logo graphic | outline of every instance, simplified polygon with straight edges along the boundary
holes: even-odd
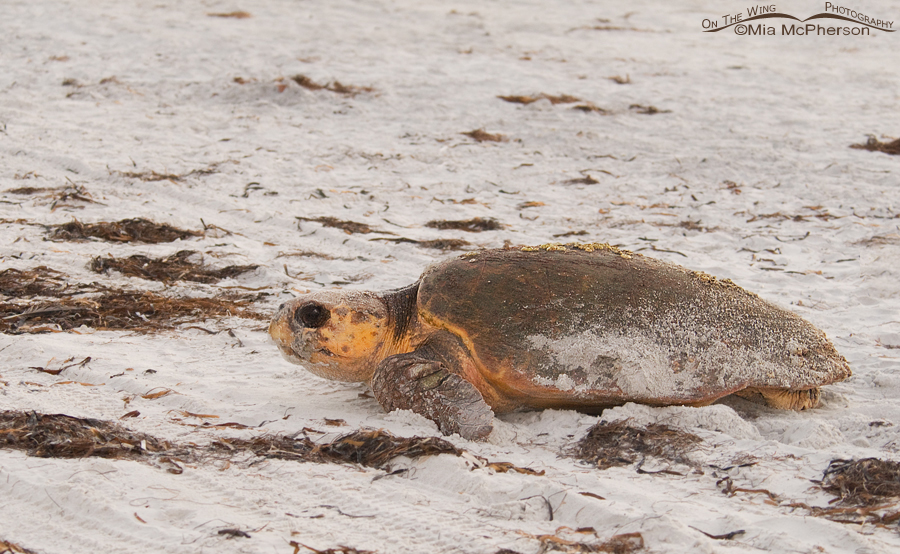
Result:
[[[843,35],[870,36],[872,30],[894,33],[893,21],[873,17],[854,9],[825,2],[825,11],[803,19],[784,13],[778,12],[775,4],[750,7],[745,12],[723,15],[720,19],[703,19],[702,24],[705,33],[714,33],[731,28],[736,35],[831,36]],[[787,19],[798,23],[783,23],[778,27],[768,22],[749,23],[756,20]],[[840,22],[848,22],[852,25],[822,26],[819,21],[809,23],[814,20],[836,20]]]

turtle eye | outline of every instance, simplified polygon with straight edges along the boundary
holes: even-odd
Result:
[[[317,303],[307,303],[298,308],[295,312],[294,319],[305,328],[318,328],[323,326],[330,318],[330,311],[322,305]]]

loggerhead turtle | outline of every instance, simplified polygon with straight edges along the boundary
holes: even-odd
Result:
[[[309,293],[280,306],[268,330],[286,358],[327,379],[367,382],[384,410],[409,409],[435,421],[442,432],[472,439],[485,438],[492,429],[493,414],[528,409],[560,408],[597,413],[608,407],[633,402],[655,405],[705,405],[731,393],[777,408],[801,410],[817,406],[820,386],[847,378],[852,373],[847,363],[819,329],[796,315],[759,298],[729,281],[603,244],[567,244],[472,252],[431,266],[410,286],[381,293],[337,290]]]

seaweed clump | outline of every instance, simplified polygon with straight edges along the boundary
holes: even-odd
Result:
[[[354,463],[373,468],[382,468],[388,461],[399,456],[413,458],[441,454],[452,454],[458,456],[463,452],[444,439],[432,437],[397,437],[385,431],[363,429],[341,436],[329,443],[317,444],[306,437],[300,438],[274,435],[257,437],[252,439],[231,439],[213,443],[213,447],[224,448],[230,450],[247,450],[260,457],[304,461],[342,463]]]
[[[352,97],[362,93],[371,93],[376,90],[371,87],[363,87],[351,85],[346,85],[336,80],[323,85],[314,81],[314,80],[303,74],[299,74],[290,78],[302,87],[313,91],[324,90]]]
[[[442,239],[418,240],[401,237],[399,238],[382,238],[370,239],[376,241],[383,241],[399,243],[411,243],[423,248],[428,248],[446,251],[461,250],[465,247],[470,246],[470,242],[460,239]]]
[[[890,142],[882,142],[872,136],[869,136],[865,144],[854,144],[850,145],[850,148],[857,149],[861,149],[869,151],[875,151],[885,153],[891,155],[900,155],[900,138]]]
[[[476,130],[461,133],[461,134],[469,137],[478,142],[504,142],[508,140],[505,135],[498,133],[490,133],[482,129],[474,129]]]
[[[613,467],[630,465],[640,461],[647,456],[668,460],[677,463],[692,465],[692,461],[686,455],[702,440],[695,435],[659,424],[653,424],[643,428],[631,427],[626,420],[610,423],[600,422],[590,428],[587,434],[574,446],[573,453],[576,458],[595,465],[601,470]]]
[[[116,424],[96,419],[74,417],[62,414],[41,414],[34,412],[0,411],[0,447],[23,451],[30,456],[46,458],[71,458],[98,457],[116,459],[139,459],[146,456],[148,452],[162,452],[172,448],[170,444],[145,434],[128,430]]]
[[[91,260],[89,267],[92,271],[99,273],[108,273],[111,269],[128,276],[168,283],[178,281],[188,281],[208,284],[217,282],[223,279],[234,277],[258,268],[258,265],[232,265],[217,269],[205,266],[201,263],[195,263],[189,260],[198,252],[190,250],[183,250],[167,257],[154,259],[143,255],[133,255],[127,258],[117,258],[110,256],[106,258],[96,257]]]
[[[316,218],[301,217],[297,216],[296,219],[299,221],[307,221],[319,223],[326,227],[337,228],[342,230],[348,234],[356,234],[354,233],[367,234],[372,233],[373,229],[369,226],[365,224],[351,221],[342,220],[329,216],[316,217]]]
[[[872,458],[865,458],[853,461],[843,460],[832,460],[825,471],[821,486],[825,491],[837,496],[840,502],[846,505],[861,506],[871,506],[883,502],[888,499],[900,499],[900,463]]]
[[[30,298],[35,296],[56,297],[69,296],[89,292],[96,292],[98,287],[86,284],[70,284],[66,279],[64,274],[44,266],[39,266],[31,270],[19,270],[12,268],[0,271],[0,296],[11,298]]]
[[[503,229],[503,225],[493,218],[483,218],[477,217],[467,220],[433,220],[426,223],[425,227],[441,230],[460,230],[470,232],[479,232],[497,230]]]
[[[153,244],[172,242],[179,239],[184,240],[195,237],[202,236],[201,232],[180,229],[167,224],[159,224],[143,218],[135,218],[122,220],[115,222],[101,222],[90,224],[85,224],[77,220],[51,228],[50,239],[62,241],[81,241],[96,238],[110,242],[139,242]]]
[[[558,104],[573,103],[581,101],[579,98],[565,94],[557,95],[552,95],[544,93],[532,96],[522,95],[499,96],[497,97],[507,102],[527,105],[540,100],[545,99],[554,105]]]
[[[0,413],[0,449],[6,448],[24,451],[30,456],[50,458],[69,458],[96,457],[139,460],[154,454],[177,456],[182,461],[196,461],[211,455],[219,456],[223,453],[249,452],[263,458],[322,463],[351,463],[379,469],[398,456],[413,458],[442,454],[462,455],[462,451],[444,439],[433,437],[397,437],[385,431],[362,429],[339,437],[332,442],[317,444],[305,436],[262,435],[251,439],[220,439],[208,445],[175,445],[143,433],[132,431],[112,422],[89,418],[80,418],[62,414],[42,414],[34,412],[4,411]]]
[[[100,330],[128,330],[145,333],[174,328],[183,323],[196,322],[215,317],[233,316],[261,320],[267,317],[248,308],[253,298],[234,296],[226,296],[210,298],[172,297],[149,292],[118,290],[107,290],[101,294],[81,297],[65,297],[50,303],[34,303],[27,305],[0,302],[0,332],[14,334],[63,331],[85,326]]]

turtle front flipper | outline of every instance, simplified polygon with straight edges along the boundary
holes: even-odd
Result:
[[[385,410],[408,409],[437,423],[441,432],[446,435],[457,433],[462,437],[471,440],[485,439],[492,432],[493,412],[476,387],[459,375],[448,370],[442,362],[427,358],[417,351],[388,357],[380,363],[374,374],[371,385],[375,397]]]

